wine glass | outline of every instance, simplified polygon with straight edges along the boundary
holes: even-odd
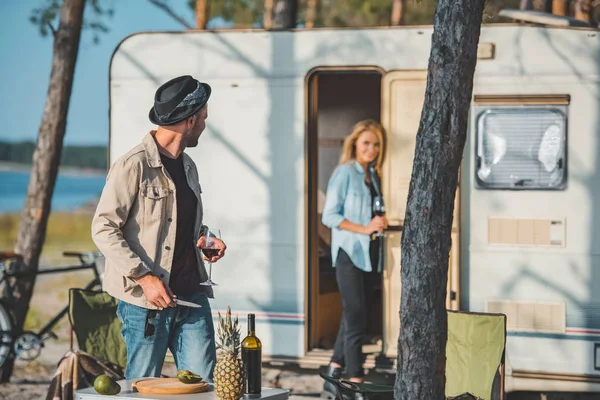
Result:
[[[377,216],[384,216],[386,211],[383,199],[381,195],[375,195],[373,199],[373,204],[372,206],[374,215]],[[380,232],[377,232],[376,236],[384,236],[384,235],[383,231],[378,231]]]
[[[218,235],[209,230],[208,229],[205,235],[206,239],[201,249],[204,255],[210,260],[214,257],[218,255],[220,249],[215,246],[214,238],[221,239],[221,233],[218,229]],[[209,261],[209,271],[208,280],[200,283],[200,285],[207,286],[219,286],[211,278],[212,267],[212,263],[213,262]]]

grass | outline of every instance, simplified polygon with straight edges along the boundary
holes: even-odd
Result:
[[[45,241],[40,260],[40,266],[57,265],[64,262],[70,262],[74,260],[67,261],[62,256],[62,251],[98,251],[91,238],[91,224],[92,216],[88,214],[82,214],[62,212],[51,213],[48,223]],[[16,213],[0,215],[0,250],[13,250],[16,243],[20,214]]]
[[[36,309],[30,308],[30,309],[26,317],[26,319],[24,325],[24,330],[35,330],[40,327],[43,326],[42,321],[42,320],[46,320],[40,316],[40,312]]]

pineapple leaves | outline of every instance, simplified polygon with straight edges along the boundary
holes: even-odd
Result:
[[[218,313],[217,348],[226,354],[228,354],[235,358],[238,358],[240,347],[240,341],[241,335],[239,326],[238,315],[232,322],[231,309],[228,305],[227,313],[224,319],[219,311]]]

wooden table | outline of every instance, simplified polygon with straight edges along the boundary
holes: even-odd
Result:
[[[209,391],[204,393],[168,395],[157,395],[132,392],[131,385],[136,380],[120,380],[118,382],[121,387],[121,392],[117,395],[110,396],[108,395],[101,395],[96,392],[93,387],[77,390],[75,396],[75,400],[102,400],[117,399],[121,400],[125,399],[130,400],[219,400],[215,393],[211,384]],[[287,400],[289,396],[289,391],[284,389],[268,388],[263,388],[260,397],[243,397],[239,400],[255,400],[259,399],[280,400]]]

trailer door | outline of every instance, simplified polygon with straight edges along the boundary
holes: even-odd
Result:
[[[416,135],[419,125],[426,87],[427,71],[391,71],[382,78],[382,122],[387,131],[388,139],[382,184],[387,215],[390,225],[390,230],[386,236],[386,245],[385,264],[383,276],[384,304],[383,352],[386,356],[395,358],[397,354],[397,342],[400,324],[399,315],[401,292],[401,281],[400,242],[413,163],[416,141]],[[452,230],[452,245],[450,253],[447,297],[446,304],[448,309],[459,309],[459,193],[457,189]]]

